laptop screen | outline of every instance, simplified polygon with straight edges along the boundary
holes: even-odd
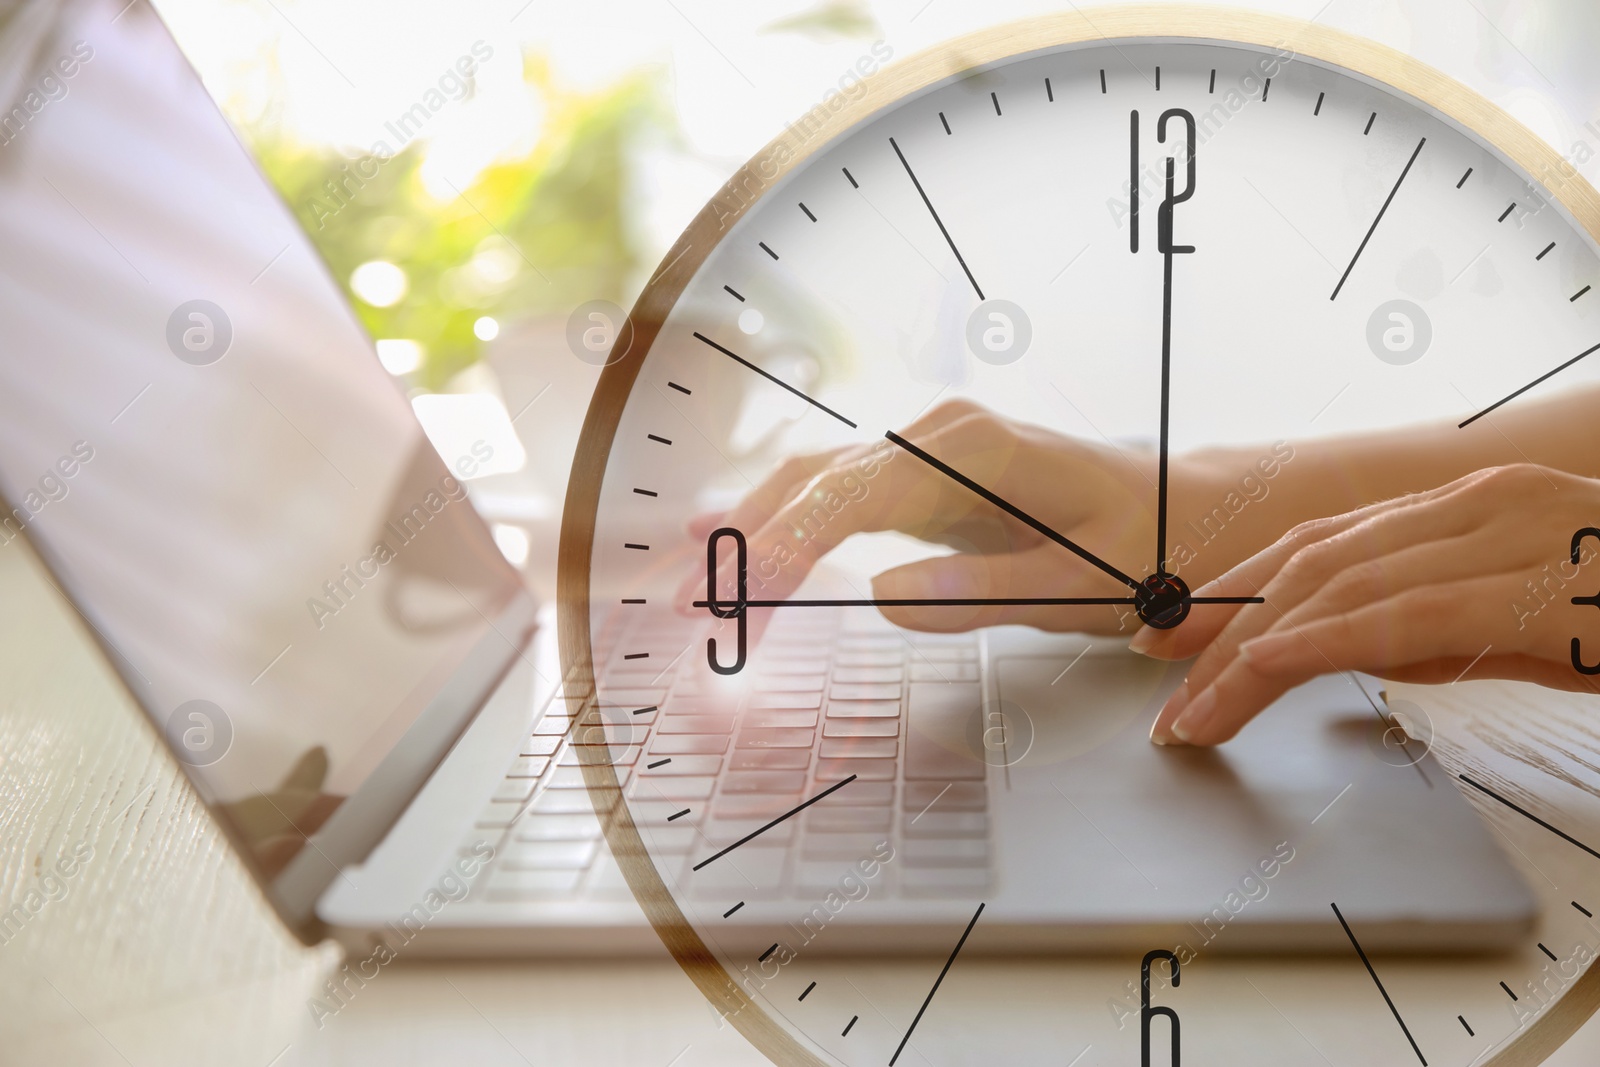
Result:
[[[0,127],[0,451],[0,551],[21,552],[20,536],[32,541],[209,801],[223,812],[268,877],[282,871],[393,750],[522,589],[467,499],[462,481],[482,455],[437,456],[300,227],[263,178],[157,18],[139,7],[46,4],[27,5],[0,30],[6,54]]]

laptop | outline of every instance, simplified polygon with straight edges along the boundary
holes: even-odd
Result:
[[[645,614],[596,624],[598,704],[573,708],[561,697],[551,605],[537,605],[476,509],[467,487],[488,444],[440,456],[292,212],[275,194],[148,6],[27,4],[5,29],[9,100],[0,152],[0,468],[0,550],[37,552],[288,928],[308,943],[332,935],[359,953],[400,937],[410,954],[617,954],[661,951],[602,837],[604,819],[625,798],[664,881],[692,901],[727,888],[683,875],[702,849],[769,820],[818,782],[857,774],[849,804],[810,811],[719,872],[755,899],[793,901],[798,915],[861,849],[893,850],[873,895],[841,916],[815,952],[862,953],[941,945],[975,893],[984,893],[989,947],[1022,951],[1098,951],[1201,938],[1221,952],[1340,949],[1326,901],[1337,898],[1372,948],[1433,950],[1512,943],[1535,919],[1534,899],[1462,795],[1420,748],[1397,761],[1385,699],[1375,679],[1331,675],[1292,692],[1231,744],[1214,751],[1155,748],[1144,735],[1183,670],[1130,655],[1119,641],[1005,628],[952,636],[901,632],[870,611],[814,612],[775,621],[735,687],[704,669],[704,621]],[[584,786],[579,750],[597,726],[625,797],[595,799]],[[668,666],[641,669],[624,652],[643,631],[682,650]],[[709,814],[695,829],[671,819],[690,800]]]

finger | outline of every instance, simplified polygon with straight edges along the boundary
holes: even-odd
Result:
[[[1195,592],[1194,596],[1267,596],[1265,589],[1292,566],[1304,576],[1298,583],[1276,586],[1273,603],[1284,612],[1321,585],[1317,576],[1341,569],[1357,558],[1371,558],[1391,546],[1421,539],[1431,527],[1434,537],[1462,533],[1483,521],[1482,507],[1452,508],[1472,479],[1464,479],[1438,488],[1369,505],[1344,514],[1313,520],[1293,528],[1276,543]],[[1198,654],[1238,618],[1257,620],[1278,615],[1257,604],[1240,611],[1207,610],[1200,620],[1204,625],[1194,625],[1196,613],[1174,630],[1138,635],[1129,647],[1157,658],[1182,659]]]
[[[1274,547],[1281,565],[1259,592],[1264,603],[1243,606],[1215,630],[1196,628],[1196,633],[1209,636],[1183,685],[1166,703],[1152,727],[1151,738],[1160,742],[1176,737],[1175,727],[1193,697],[1207,688],[1234,660],[1242,643],[1322,614],[1343,612],[1409,587],[1460,577],[1464,569],[1474,574],[1470,561],[1480,554],[1460,546],[1475,543],[1469,536],[1440,542],[1433,537],[1461,529],[1471,521],[1464,510],[1441,499],[1365,509],[1290,535]],[[1190,651],[1197,642],[1188,637],[1167,651]],[[1400,545],[1399,551],[1383,554],[1386,545]]]
[[[1208,685],[1200,688],[1172,726],[1173,737],[1194,745],[1216,745],[1234,736],[1247,722],[1290,689],[1332,670],[1357,670],[1376,674],[1448,657],[1472,657],[1482,652],[1485,606],[1504,593],[1505,579],[1497,576],[1414,588],[1346,613],[1338,614],[1249,642]]]
[[[1369,599],[1385,593],[1386,588],[1401,588],[1436,578],[1454,577],[1461,569],[1458,555],[1445,554],[1431,559],[1424,552],[1412,552],[1402,558],[1419,568],[1413,574],[1384,561],[1386,556],[1467,533],[1482,521],[1478,508],[1464,506],[1449,497],[1406,498],[1350,514],[1352,520],[1320,524],[1290,543],[1288,554],[1278,553],[1279,568],[1259,591],[1264,603],[1244,606],[1204,647],[1190,674],[1197,693],[1230,658],[1240,642],[1263,634],[1294,613],[1298,607],[1336,582],[1336,595]],[[1192,651],[1193,636],[1175,645],[1177,651]]]
[[[1306,546],[1362,521],[1364,510],[1313,520],[1294,527],[1273,544],[1212,581],[1192,591],[1194,596],[1259,596],[1263,588],[1293,555]],[[1202,611],[1193,610],[1180,626],[1165,630],[1149,627],[1143,628],[1130,644],[1132,650],[1158,659],[1181,660],[1196,655],[1214,640],[1241,612],[1245,606],[1214,605]]]
[[[1044,544],[1021,552],[992,554],[962,553],[919,561],[886,571],[873,579],[873,597],[881,599],[941,599],[1120,598],[1124,596],[1096,573],[1088,573],[1056,545]],[[1119,631],[1134,608],[1131,603],[1116,605],[882,605],[879,610],[891,623],[909,629],[937,632],[955,632],[997,625],[1020,624],[1053,631],[1112,633]]]
[[[882,465],[899,452],[887,439],[786,458],[736,506],[724,512],[697,516],[689,521],[689,536],[704,541],[718,528],[733,528],[750,535],[768,525],[784,508],[796,505],[808,487],[826,492],[819,479],[831,471],[837,475],[829,485],[850,495],[859,490],[847,480],[848,471],[840,468],[853,466],[860,482],[875,478]],[[910,422],[904,433],[921,436],[936,434],[951,424],[980,415],[993,424],[997,419],[975,402],[959,398],[940,403]],[[683,606],[695,600],[703,578],[691,573],[680,586],[677,599]]]

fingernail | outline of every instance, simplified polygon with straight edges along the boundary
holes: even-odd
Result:
[[[1161,631],[1154,627],[1144,626],[1135,634],[1128,644],[1128,649],[1136,653],[1145,654],[1158,642]]]
[[[1206,726],[1212,715],[1216,702],[1214,689],[1209,687],[1189,702],[1170,729],[1174,736],[1187,743],[1191,743],[1194,736]]]
[[[1184,708],[1188,700],[1187,682],[1181,684],[1170,696],[1158,714],[1152,726],[1149,739],[1156,744],[1167,745],[1175,743],[1177,739],[1173,737],[1170,726],[1163,726],[1162,723],[1170,723]]]

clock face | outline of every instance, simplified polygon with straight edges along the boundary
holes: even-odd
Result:
[[[1506,853],[1577,846],[1490,783],[1453,773],[1431,755],[1426,712],[1387,701],[1377,680],[1333,674],[1300,693],[1304,716],[1273,710],[1215,752],[1157,750],[1144,739],[1155,709],[1183,673],[1121,651],[1138,624],[1169,627],[1210,609],[1188,589],[1215,572],[1220,531],[1258,511],[1310,442],[1441,419],[1482,435],[1501,408],[1600,377],[1600,363],[1579,358],[1600,340],[1600,263],[1555,174],[1529,179],[1530,137],[1453,87],[1448,108],[1396,89],[1440,85],[1397,56],[1291,24],[1254,21],[1232,33],[1107,18],[1095,25],[986,38],[884,78],[842,118],[820,106],[741,172],[683,237],[644,296],[604,375],[577,466],[563,547],[566,669],[593,692],[575,731],[614,850],[661,935],[720,1011],[781,1063],[973,1063],[964,1038],[994,1006],[961,972],[990,976],[1032,951],[1093,954],[1096,980],[1074,986],[1092,1022],[1031,1062],[1063,1063],[1089,1045],[1101,1063],[1178,1062],[1177,1046],[1199,1063],[1248,1060],[1229,1036],[1249,998],[1275,999],[1298,957],[1343,961],[1335,995],[1350,1045],[1323,1019],[1306,1042],[1328,1062],[1476,1063],[1537,1031],[1553,965],[1563,990],[1585,980],[1594,930],[1580,889],[1530,891]],[[942,458],[907,430],[966,404],[1134,457],[1218,449],[1245,458],[1227,495],[1168,511],[1165,467],[1127,462],[1124,512],[1066,535],[985,484],[986,452]],[[874,603],[873,574],[934,553],[985,550],[983,525],[835,538],[853,507],[932,507],[934,497],[883,501],[918,464],[938,487],[1056,544],[1061,583],[1033,591],[1098,639],[969,624],[985,606],[983,588],[915,606],[922,630],[892,626]],[[859,467],[774,540],[715,518],[796,457],[855,448]],[[796,588],[785,575],[819,545],[836,550]],[[1082,487],[1064,476],[1033,488],[1030,501],[1068,498]],[[1500,961],[1465,976],[1439,950]],[[870,966],[887,958],[928,961],[877,981]]]

